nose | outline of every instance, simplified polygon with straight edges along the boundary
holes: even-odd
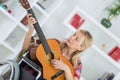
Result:
[[[73,36],[72,35],[69,39],[73,40],[75,37]]]

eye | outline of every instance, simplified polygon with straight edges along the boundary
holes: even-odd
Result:
[[[77,36],[75,40],[78,41],[79,41],[79,38]]]
[[[78,35],[76,34],[76,33],[72,35],[74,36]]]
[[[73,34],[74,37],[76,34]]]

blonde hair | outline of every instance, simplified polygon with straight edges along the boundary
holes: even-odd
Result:
[[[76,68],[78,64],[78,61],[80,53],[82,52],[91,46],[93,42],[93,39],[91,35],[88,31],[82,29],[82,30],[77,31],[80,32],[83,34],[84,38],[84,40],[81,46],[82,48],[82,50],[78,51],[80,50],[78,50],[74,52],[73,53],[70,58],[70,60],[72,63],[74,68]],[[66,44],[65,42],[62,42],[61,45],[61,49],[63,49],[68,46]]]

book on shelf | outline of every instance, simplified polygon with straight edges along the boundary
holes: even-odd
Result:
[[[85,21],[85,19],[83,19],[77,12],[72,18],[70,22],[70,23],[74,28],[78,29]]]
[[[106,72],[104,73],[103,74],[98,80],[113,80],[114,76],[115,76],[114,73]]]
[[[108,55],[114,59],[116,61],[118,61],[120,58],[120,48],[117,46],[116,45],[113,49],[108,52]]]
[[[108,53],[110,55],[115,51],[120,48],[117,46],[113,47]]]

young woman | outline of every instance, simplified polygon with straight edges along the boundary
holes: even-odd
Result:
[[[91,46],[93,41],[91,34],[88,31],[84,30],[80,30],[76,32],[75,32],[70,38],[63,42],[60,42],[61,52],[61,53],[66,59],[70,61],[74,68],[74,77],[72,77],[72,75],[70,71],[68,66],[61,61],[63,60],[51,60],[51,63],[54,68],[57,69],[63,70],[65,73],[65,79],[68,80],[78,80],[80,79],[80,75],[82,67],[81,60],[80,61],[80,56],[81,52],[82,52]],[[24,40],[22,49],[24,50],[24,51],[29,49],[30,46],[34,44],[35,43],[31,43],[31,40],[32,34],[34,30],[33,24],[36,23],[35,19],[32,17],[29,17],[30,16],[31,16],[29,13],[28,17],[28,22],[29,26],[30,26],[29,30],[26,35]]]

